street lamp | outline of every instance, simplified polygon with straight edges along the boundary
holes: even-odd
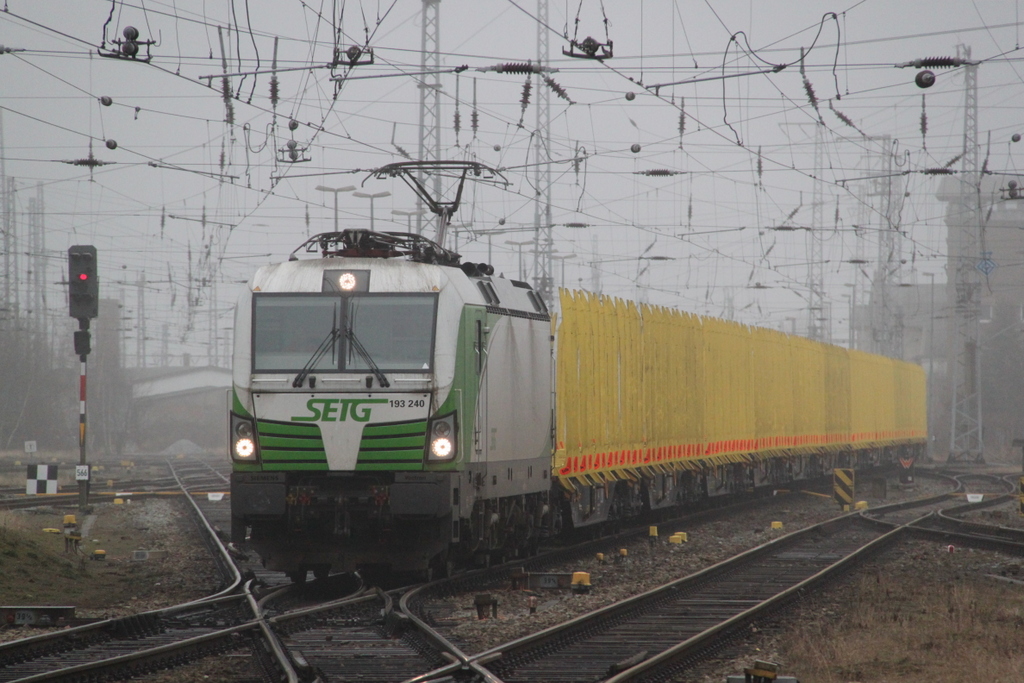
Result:
[[[407,216],[408,232],[412,234],[411,218],[414,216],[419,216],[425,214],[427,209],[422,209],[409,211],[397,209],[392,209],[391,214],[398,216]]]
[[[330,192],[334,194],[334,232],[339,232],[338,217],[338,194],[342,192],[349,192],[355,190],[356,186],[347,186],[339,188],[334,188],[318,185],[315,189],[322,192]]]
[[[565,261],[576,257],[575,253],[570,254],[562,255],[552,255],[551,259],[561,260],[561,288],[564,289],[565,287]]]
[[[519,280],[524,282],[523,263],[523,246],[533,244],[533,240],[520,241],[506,240],[506,244],[518,247],[518,256],[519,260],[518,262]]]
[[[392,194],[388,191],[381,192],[373,193],[356,192],[352,193],[354,197],[365,198],[370,199],[371,208],[370,213],[370,230],[374,231],[374,207],[376,199],[386,197]]]
[[[458,224],[450,224],[449,228],[453,229],[454,239],[453,250],[457,252],[459,247],[459,229],[466,229],[471,233],[474,231],[468,230],[473,227],[473,223],[460,223]]]
[[[492,244],[492,239],[494,235],[500,235],[518,232],[531,232],[535,231],[535,226],[529,226],[507,227],[493,229],[489,228],[482,230],[471,231],[474,236],[479,237],[486,237],[488,242],[487,263],[493,263]],[[503,226],[503,223],[498,224]]]

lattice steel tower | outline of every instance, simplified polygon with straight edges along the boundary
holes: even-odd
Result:
[[[984,460],[980,376],[979,327],[981,275],[978,269],[981,239],[980,182],[978,170],[978,98],[977,65],[970,63],[970,47],[964,47],[965,101],[963,151],[959,195],[949,227],[949,258],[947,266],[947,288],[952,307],[951,346],[953,357],[951,377],[952,412],[949,462],[972,460],[980,463]]]
[[[900,282],[902,244],[900,224],[904,192],[903,179],[895,173],[891,136],[886,135],[865,140],[881,142],[876,164],[872,164],[870,173],[876,176],[871,183],[869,195],[878,198],[878,213],[883,220],[878,235],[878,253],[876,269],[872,283],[871,300],[872,352],[902,360],[904,331],[902,306],[894,294]]]
[[[535,167],[534,180],[536,196],[535,206],[534,265],[534,288],[550,309],[554,304],[552,268],[553,244],[551,194],[551,176],[550,99],[551,93],[544,80],[549,61],[548,0],[538,0],[537,21],[537,62],[540,68],[535,75],[536,111],[536,130],[534,138],[535,155]]]
[[[812,199],[812,216],[811,229],[807,234],[808,258],[808,339],[831,342],[830,323],[825,305],[824,286],[824,265],[823,246],[824,216],[824,196],[822,178],[824,163],[823,125],[819,122],[815,127],[814,152],[814,179]]]
[[[420,83],[419,134],[418,160],[441,160],[441,108],[440,103],[441,93],[440,70],[440,15],[439,8],[440,0],[423,0],[421,46],[421,70],[424,74]],[[422,199],[417,199],[418,216],[416,221],[417,233],[423,234],[424,210]],[[434,173],[432,185],[434,197],[441,197],[441,177]],[[424,172],[418,171],[418,181],[425,186]]]

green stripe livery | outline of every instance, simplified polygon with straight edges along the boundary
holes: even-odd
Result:
[[[423,469],[423,458],[425,443],[426,421],[420,420],[411,422],[375,424],[364,426],[359,450],[356,471],[419,471]]]

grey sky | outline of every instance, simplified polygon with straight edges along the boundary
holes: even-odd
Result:
[[[810,226],[815,113],[805,91],[798,56],[820,36],[804,63],[822,118],[826,280],[837,339],[845,336],[845,299],[857,271],[845,261],[858,255],[875,258],[880,218],[849,179],[863,176],[866,154],[884,145],[866,142],[832,108],[869,136],[892,136],[904,171],[941,166],[961,152],[963,130],[963,77],[959,70],[939,70],[936,86],[923,91],[912,83],[917,70],[892,67],[915,58],[954,55],[960,42],[970,46],[979,66],[981,140],[992,131],[990,170],[1013,173],[1019,153],[1009,137],[1021,128],[1016,113],[1024,69],[1019,59],[1019,2],[692,2],[605,0],[614,57],[604,63],[562,57],[563,29],[574,35],[578,2],[551,2],[549,19],[552,77],[576,104],[551,96],[555,247],[567,260],[566,285],[589,287],[596,271],[605,292],[719,316],[730,306],[742,321],[775,327],[800,314],[806,295],[806,231],[774,231],[798,206],[788,225]],[[106,44],[130,24],[145,38],[158,40],[151,64],[101,57],[96,53],[112,4],[105,0],[8,0],[0,19],[0,44],[23,52],[1,53],[5,173],[18,179],[20,213],[43,182],[51,283],[63,273],[67,245],[90,242],[99,248],[105,295],[117,297],[118,282],[147,276],[147,337],[168,322],[177,353],[204,354],[213,277],[219,326],[226,326],[237,289],[257,265],[287,256],[310,233],[333,229],[333,197],[314,188],[362,184],[370,169],[401,159],[396,147],[417,153],[418,78],[401,75],[419,71],[420,2],[143,0],[114,3]],[[531,133],[536,129],[535,91],[524,113],[520,103],[525,78],[475,69],[536,58],[536,0],[441,0],[442,68],[469,67],[464,73],[443,75],[442,155],[508,169],[509,189],[473,185],[455,222],[482,231],[533,226]],[[324,67],[282,72],[275,119],[267,75],[232,78],[234,125],[228,127],[218,78],[209,89],[200,77],[223,74],[218,26],[222,26],[229,73],[270,69],[275,35],[280,69],[326,64],[334,47],[330,18],[334,6],[344,5],[342,48],[371,37],[377,63],[356,68],[338,92]],[[905,177],[903,281],[941,270],[945,233],[933,178],[913,172]],[[392,193],[375,204],[376,229],[402,230],[415,199],[403,183],[369,179],[362,190]],[[515,277],[522,232],[492,233],[491,246],[496,270]],[[342,193],[339,204],[342,227],[369,227],[369,201]],[[577,37],[606,38],[600,1],[583,0]],[[489,241],[460,231],[458,248],[469,261],[486,260]],[[310,162],[280,163],[291,117],[301,122],[293,137]],[[87,157],[91,139],[95,158],[117,163],[89,170],[59,162]],[[660,98],[642,87],[693,79],[712,80],[659,88]],[[54,284],[49,307],[63,314],[61,289]],[[683,172],[666,178],[640,175],[653,168]],[[479,133],[469,130],[475,86]],[[19,251],[26,251],[25,218],[20,217]],[[134,309],[137,288],[127,285],[126,306]],[[774,65],[789,65],[775,73],[742,76]],[[672,261],[636,261],[638,255],[672,256]],[[462,124],[457,140],[454,129],[456,95]],[[928,135],[920,133],[923,93]],[[679,133],[680,107],[686,118],[685,135]],[[588,229],[563,228],[564,223],[588,223]]]

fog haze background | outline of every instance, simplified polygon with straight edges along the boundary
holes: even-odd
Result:
[[[884,155],[891,154],[905,192],[896,227],[903,237],[897,282],[921,283],[927,272],[943,282],[946,232],[936,178],[921,172],[948,164],[963,149],[963,68],[936,69],[937,83],[925,91],[913,84],[918,69],[893,67],[918,58],[956,55],[966,45],[979,66],[980,134],[989,171],[1014,175],[1021,147],[1010,140],[1021,128],[1016,108],[1024,87],[1019,2],[736,2],[649,0],[602,2],[549,2],[550,74],[572,103],[551,92],[552,202],[555,283],[800,333],[808,327],[807,244],[816,175],[821,177],[823,254],[831,340],[846,343],[851,296],[866,299],[878,256],[878,231],[889,228],[870,183]],[[6,320],[43,320],[59,363],[74,367],[66,305],[66,247],[93,243],[99,251],[102,296],[118,301],[119,350],[125,365],[228,364],[232,307],[240,288],[258,266],[283,259],[310,235],[334,229],[334,195],[315,188],[354,186],[367,193],[391,192],[373,203],[376,230],[408,230],[417,199],[401,181],[369,178],[372,169],[418,154],[421,1],[7,0],[0,16],[2,174],[14,179],[16,221],[8,279],[14,292]],[[469,183],[447,244],[472,261],[489,261],[507,277],[533,278],[534,184],[537,90],[523,103],[525,76],[478,69],[537,59],[537,0],[440,0],[442,158],[478,161],[503,171],[509,187]],[[567,36],[613,42],[614,57],[603,62],[566,57]],[[370,200],[339,193],[339,226],[370,228]],[[129,24],[155,44],[139,52],[152,61],[106,57]],[[328,69],[334,50],[355,45],[372,46],[375,64]],[[815,127],[821,120],[823,168],[814,167]],[[279,101],[271,101],[271,74],[276,37]],[[288,164],[286,143],[292,138],[305,162]],[[1023,260],[1020,255],[996,254],[1001,268]],[[41,307],[31,286],[41,280],[46,296]],[[226,103],[220,76],[226,72],[232,75]],[[804,85],[804,77],[815,92],[816,110]],[[83,166],[90,154],[106,165]],[[31,221],[43,225],[33,242]]]

